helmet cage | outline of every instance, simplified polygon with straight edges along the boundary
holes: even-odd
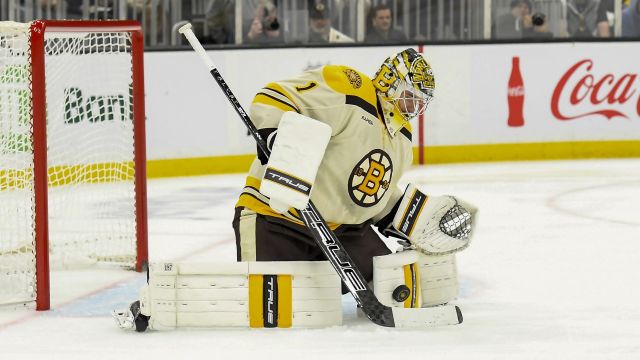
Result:
[[[396,86],[388,92],[388,96],[382,97],[383,101],[387,102],[393,105],[406,121],[408,121],[424,113],[429,104],[433,99],[433,92],[430,88],[425,92],[417,90],[416,88],[405,81],[401,80],[398,80]]]
[[[385,102],[393,105],[403,117],[407,121],[423,113],[433,98],[435,87],[435,82],[432,69],[421,54],[417,53],[414,49],[409,48],[386,59],[379,70],[374,81],[374,85],[382,96],[381,97]]]

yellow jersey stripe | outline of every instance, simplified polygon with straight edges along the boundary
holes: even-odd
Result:
[[[299,113],[299,110],[292,105],[281,100],[266,94],[262,93],[258,93],[254,98],[253,102],[254,104],[258,103],[267,105],[272,106],[284,111],[293,111]]]
[[[292,105],[296,108],[299,109],[300,107],[295,101],[293,97],[280,85],[274,82],[268,84],[263,88],[277,93],[287,98]]]

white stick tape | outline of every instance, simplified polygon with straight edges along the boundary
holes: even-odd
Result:
[[[206,51],[203,47],[200,42],[195,35],[192,29],[192,23],[188,23],[179,28],[179,32],[184,35],[192,47],[200,57],[206,65],[209,71],[210,71],[216,68],[216,66],[212,59],[207,55]]]

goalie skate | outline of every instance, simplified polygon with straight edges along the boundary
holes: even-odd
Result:
[[[127,309],[121,310],[113,310],[112,315],[117,324],[121,329],[128,330],[132,330],[134,329],[139,332],[143,332],[147,329],[148,325],[149,317],[144,315],[140,313],[140,301],[134,301]]]

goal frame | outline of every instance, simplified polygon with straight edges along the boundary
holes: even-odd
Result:
[[[33,125],[34,191],[35,222],[36,282],[36,310],[50,310],[49,242],[48,223],[48,183],[46,117],[45,32],[129,32],[131,37],[132,75],[133,87],[132,93],[134,130],[134,142],[136,221],[136,232],[137,252],[135,270],[139,272],[144,271],[148,260],[148,247],[146,177],[144,79],[144,47],[142,27],[137,21],[119,20],[89,21],[83,20],[35,20],[30,24],[31,78],[31,98]]]

